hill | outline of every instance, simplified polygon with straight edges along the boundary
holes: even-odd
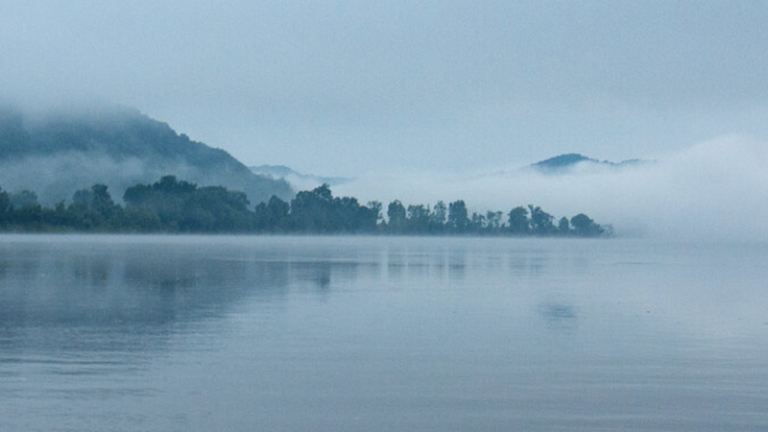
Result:
[[[534,163],[530,167],[539,171],[547,173],[562,173],[567,172],[572,169],[581,164],[601,167],[616,168],[620,168],[629,166],[633,166],[645,163],[644,161],[637,159],[633,159],[622,161],[617,163],[609,161],[602,161],[595,159],[576,153],[569,153],[560,155]]]
[[[119,200],[125,189],[137,183],[152,183],[164,175],[170,175],[202,185],[221,185],[231,189],[245,192],[252,204],[268,200],[273,194],[287,200],[294,194],[287,182],[255,174],[224,150],[213,148],[177,133],[168,125],[150,118],[135,109],[117,106],[95,106],[66,111],[60,110],[41,113],[31,113],[9,104],[0,104],[0,188],[11,191],[30,189],[38,193],[41,202],[50,203],[71,198],[74,191],[100,183],[108,185],[112,195]]]

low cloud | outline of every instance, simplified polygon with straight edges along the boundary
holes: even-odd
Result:
[[[736,136],[703,142],[673,153],[654,155],[649,163],[618,168],[583,163],[565,174],[546,174],[530,169],[510,169],[472,175],[420,175],[364,177],[335,188],[335,194],[355,196],[362,201],[379,200],[386,204],[396,198],[406,203],[433,204],[439,200],[448,201],[464,199],[471,211],[500,210],[506,212],[518,205],[536,204],[557,217],[586,213],[600,223],[613,225],[617,235],[631,237],[657,237],[684,241],[704,238],[742,240],[768,240],[768,185],[768,143],[753,138]]]
[[[0,163],[0,188],[5,191],[16,192],[23,190],[30,190],[36,193],[41,204],[51,206],[60,201],[70,202],[75,191],[82,189],[89,189],[96,183],[106,184],[113,199],[121,203],[125,190],[139,183],[151,184],[165,175],[173,175],[182,180],[194,182],[200,186],[217,186],[222,185],[230,189],[254,193],[252,183],[258,181],[263,183],[259,191],[262,195],[251,199],[252,203],[271,195],[269,188],[275,188],[273,181],[259,178],[252,181],[240,174],[203,169],[181,162],[153,161],[143,160],[137,157],[126,157],[118,159],[106,154],[74,151],[47,156],[35,156]]]
[[[36,192],[42,204],[49,205],[62,200],[70,202],[73,192],[80,189],[90,189],[95,183],[103,183],[107,185],[112,196],[116,201],[121,201],[124,190],[146,178],[147,174],[144,164],[138,158],[129,158],[119,162],[106,155],[95,155],[78,152],[71,152],[50,156],[31,157],[0,164],[0,185],[3,190],[14,192],[26,189]]]

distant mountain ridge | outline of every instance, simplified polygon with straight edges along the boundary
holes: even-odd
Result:
[[[165,123],[154,120],[135,109],[120,106],[92,107],[65,112],[61,111],[42,114],[30,114],[10,104],[0,104],[0,187],[6,190],[30,189],[38,193],[42,201],[50,202],[70,199],[75,190],[89,187],[95,183],[107,183],[114,198],[120,200],[125,189],[137,183],[152,183],[164,175],[174,175],[181,179],[204,185],[220,185],[247,193],[252,204],[268,200],[273,194],[287,200],[294,194],[287,182],[255,174],[227,152],[189,139],[185,134],[178,134]]]
[[[585,156],[578,153],[563,154],[531,164],[529,167],[545,173],[560,173],[568,171],[580,164],[589,164],[596,166],[614,168],[618,168],[641,165],[648,162],[640,159],[631,159],[622,161],[617,163],[605,160],[602,161]]]

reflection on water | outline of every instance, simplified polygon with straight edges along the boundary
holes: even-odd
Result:
[[[0,316],[5,330],[28,327],[92,326],[102,330],[107,327],[136,329],[150,331],[152,326],[169,326],[181,321],[210,318],[212,314],[225,315],[230,308],[241,304],[248,299],[264,297],[269,301],[285,296],[289,286],[312,288],[322,292],[329,289],[332,279],[355,280],[361,267],[375,271],[379,264],[353,261],[333,261],[319,255],[286,259],[276,258],[269,249],[233,247],[229,248],[214,244],[192,251],[186,242],[177,243],[173,241],[151,245],[77,244],[73,247],[63,238],[54,238],[52,245],[19,241],[2,244],[0,282]]]
[[[766,290],[768,249],[763,245],[678,245],[614,241],[534,241],[506,239],[219,237],[1,236],[0,251],[0,430],[154,430],[372,430],[755,430],[768,427],[768,364]]]
[[[538,310],[543,318],[548,322],[554,326],[566,328],[567,327],[573,327],[577,321],[577,317],[574,306],[572,305],[560,302],[547,302],[539,305]]]

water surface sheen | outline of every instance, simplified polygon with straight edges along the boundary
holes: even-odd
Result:
[[[676,244],[634,240],[555,240],[345,237],[19,236],[0,236],[0,431],[503,431],[727,431],[768,430],[768,244]]]

